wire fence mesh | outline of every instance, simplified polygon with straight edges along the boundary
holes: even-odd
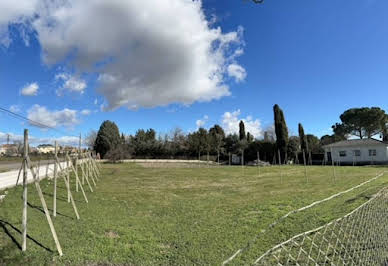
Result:
[[[388,265],[388,252],[387,248],[388,244],[388,187],[381,190],[366,202],[351,212],[342,217],[315,229],[297,235],[280,244],[277,245],[267,251],[254,262],[255,265]]]

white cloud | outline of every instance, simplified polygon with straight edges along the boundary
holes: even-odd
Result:
[[[52,143],[55,141],[57,141],[58,145],[69,145],[73,146],[78,147],[79,143],[79,138],[74,136],[63,136],[58,138],[40,139],[40,141],[44,140],[46,141],[42,143]]]
[[[91,111],[87,109],[85,109],[81,111],[81,114],[84,115],[90,115],[91,113]]]
[[[203,115],[205,116],[201,119],[196,120],[196,123],[197,129],[203,127],[207,122],[209,118],[207,115]]]
[[[55,137],[51,138],[38,137],[32,136],[28,136],[29,144],[33,145],[46,144],[54,144],[55,141],[57,141],[58,145],[68,145],[75,146],[77,147],[79,142],[79,138],[74,136],[64,136],[56,138]],[[23,142],[23,135],[19,134],[9,133],[0,132],[0,143],[6,143],[8,135],[9,135],[10,143],[17,142]]]
[[[44,62],[48,64],[60,63],[65,60],[77,73],[97,73],[98,77],[97,91],[106,97],[107,109],[113,109],[122,106],[132,108],[161,106],[173,103],[190,104],[197,101],[209,101],[230,95],[230,90],[225,81],[229,75],[228,66],[232,64],[238,65],[235,58],[243,54],[242,27],[228,33],[223,33],[220,27],[214,27],[212,17],[208,21],[204,14],[201,1],[183,0],[149,0],[145,1],[133,0],[112,0],[108,1],[94,0],[87,1],[65,0],[34,0],[38,3],[16,13],[28,17],[31,26],[35,32],[42,48]],[[14,22],[14,19],[5,19],[0,25],[7,26],[6,22]],[[19,1],[15,1],[14,6],[19,5]],[[239,70],[240,74],[246,71]]]
[[[237,64],[234,63],[229,65],[227,70],[229,75],[230,76],[234,78],[236,82],[240,82],[244,80],[245,80],[246,76],[247,76],[246,71],[244,68]]]
[[[77,116],[77,111],[65,108],[65,109],[58,111],[49,111],[46,107],[35,104],[32,108],[28,110],[27,115],[28,119],[29,119],[50,127],[55,127],[62,126],[71,127],[79,123]],[[44,128],[44,126],[37,124],[31,123],[32,125]]]
[[[18,105],[11,105],[9,108],[10,111],[15,113],[19,113],[21,110],[20,106]]]
[[[37,6],[39,0],[26,0],[10,1],[4,0],[0,2],[0,43],[6,47],[7,47],[11,44],[12,40],[8,30],[8,23],[18,23],[21,36],[28,46],[28,37],[26,34],[29,30],[28,22],[33,15],[36,10]]]
[[[222,117],[222,126],[225,131],[226,134],[230,134],[239,133],[239,123],[241,119],[244,123],[245,127],[245,132],[248,133],[252,134],[255,138],[261,137],[262,135],[262,130],[260,121],[257,119],[254,120],[251,116],[247,116],[246,118],[239,118],[240,114],[241,116],[241,112],[239,109],[233,112],[225,112]]]
[[[67,90],[71,92],[77,92],[83,94],[85,89],[87,86],[86,82],[82,79],[78,77],[76,77],[66,73],[60,73],[55,76],[56,81],[57,80],[61,80],[63,82],[62,87],[57,90],[57,95],[62,95],[63,91]]]
[[[28,84],[21,89],[21,95],[26,96],[36,96],[38,92],[39,86],[35,81],[34,83],[32,83]]]

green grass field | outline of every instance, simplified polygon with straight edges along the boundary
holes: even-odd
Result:
[[[219,265],[237,250],[245,245],[259,232],[275,220],[289,211],[366,181],[387,169],[382,167],[336,167],[337,179],[333,180],[332,167],[308,166],[308,183],[304,176],[304,168],[299,166],[269,167],[261,168],[261,176],[257,167],[173,168],[147,168],[133,164],[104,164],[100,180],[94,193],[88,192],[89,204],[85,203],[80,191],[75,197],[81,219],[77,221],[71,206],[66,200],[66,193],[63,181],[59,182],[58,216],[53,220],[64,252],[64,257],[59,257],[34,186],[30,184],[28,194],[29,203],[28,216],[28,251],[24,254],[20,251],[21,237],[22,192],[21,187],[9,189],[7,197],[0,204],[0,264],[11,265],[73,264],[80,265],[120,264],[147,265]],[[319,226],[345,214],[361,204],[381,188],[388,184],[388,179],[386,175],[352,192],[291,217],[265,233],[244,252],[233,261],[231,265],[250,264],[266,250],[276,244],[294,235]],[[52,182],[45,180],[40,183],[50,210],[52,209]]]

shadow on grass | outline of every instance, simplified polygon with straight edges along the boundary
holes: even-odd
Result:
[[[15,238],[7,227],[7,226],[14,230],[17,233],[21,235],[22,235],[22,232],[17,228],[13,225],[6,221],[0,219],[0,226],[3,230],[5,234],[9,236],[12,242],[16,245],[18,249],[22,250],[22,248],[18,241]],[[27,234],[27,238],[35,243],[35,244],[49,252],[53,253],[53,252],[50,248],[46,247],[42,244]]]
[[[34,205],[30,204],[32,203],[27,202],[27,204],[28,206],[41,212],[45,215],[44,209],[41,207]],[[65,217],[71,219],[75,220],[75,218],[61,213],[57,211],[56,213],[57,215]],[[48,208],[49,212],[51,212],[52,214],[53,210]]]
[[[68,203],[67,198],[61,197],[57,195],[57,200],[59,200],[67,203],[67,201]],[[43,195],[53,198],[53,194],[45,192],[43,192],[42,191]],[[79,203],[84,202],[79,200],[74,199],[74,192],[72,193],[74,202]]]

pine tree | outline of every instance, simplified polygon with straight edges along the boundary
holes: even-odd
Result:
[[[273,108],[274,112],[274,123],[275,127],[276,139],[277,148],[280,152],[281,156],[281,162],[284,162],[285,158],[286,158],[288,141],[288,131],[286,123],[283,112],[277,104],[275,104]]]

